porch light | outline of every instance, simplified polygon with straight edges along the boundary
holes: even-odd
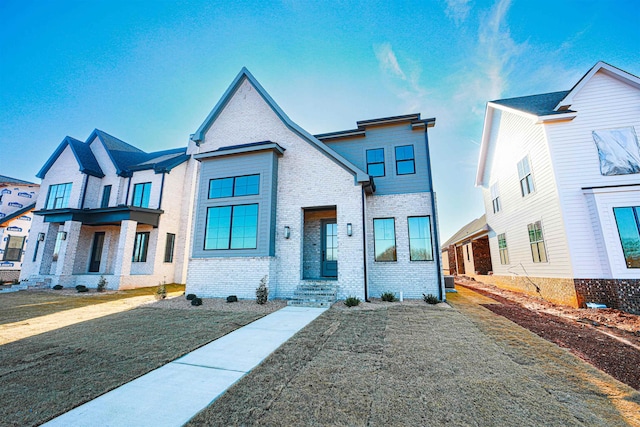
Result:
[[[289,239],[290,237],[290,228],[289,226],[285,226],[284,229],[284,235],[285,239]]]
[[[37,240],[40,241],[44,241],[45,237],[45,233],[40,232],[39,234],[38,232],[38,236]]]
[[[348,236],[352,236],[353,232],[352,227],[352,223],[347,223],[347,234]]]
[[[66,240],[67,236],[67,232],[66,231],[62,231],[58,233],[59,240]]]

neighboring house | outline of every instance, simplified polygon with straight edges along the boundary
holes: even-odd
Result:
[[[109,289],[117,289],[156,285],[161,281],[185,283],[185,248],[188,238],[186,217],[189,211],[190,183],[185,177],[189,157],[182,148],[151,153],[147,153],[99,130],[95,130],[84,143],[70,137],[65,138],[37,175],[42,181],[42,191],[37,199],[35,216],[32,222],[30,237],[36,243],[28,247],[23,265],[21,279],[37,284],[72,286],[80,284],[95,288],[101,276],[105,277]]]
[[[640,78],[600,61],[580,79],[571,90],[488,102],[476,183],[483,191],[494,275],[481,278],[500,286],[540,295],[552,301],[577,306],[592,301],[640,314],[640,147],[638,141],[640,126]]]
[[[486,220],[486,215],[482,215],[481,217],[474,220],[464,226],[442,245],[443,270],[446,275],[470,274],[485,275],[492,274],[492,264],[489,243],[489,230]]]
[[[191,249],[186,286],[187,292],[209,297],[236,295],[241,298],[255,298],[255,289],[263,277],[270,290],[270,298],[293,298],[300,290],[333,288],[339,298],[354,296],[362,299],[390,291],[408,298],[420,298],[423,293],[432,293],[443,298],[436,216],[429,161],[427,129],[435,124],[435,119],[422,119],[416,114],[357,122],[357,129],[313,136],[292,121],[247,70],[243,69],[191,139],[187,152],[198,161]]]
[[[39,190],[38,184],[0,175],[0,283],[13,281],[19,278],[25,251],[27,246],[29,232],[33,217],[32,213]]]

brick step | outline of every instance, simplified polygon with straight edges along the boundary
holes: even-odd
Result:
[[[294,292],[294,298],[286,303],[290,306],[307,307],[315,307],[328,308],[336,301],[337,293],[337,287],[334,283],[318,282],[308,282],[304,283],[301,283]]]
[[[325,308],[329,308],[335,302],[327,301],[317,302],[307,301],[295,300],[291,300],[287,302],[287,306],[302,307]]]
[[[300,291],[302,290],[297,290],[295,291],[294,292],[294,296],[298,296],[302,297],[307,296],[321,296],[334,297],[336,296],[336,292],[335,290],[331,291],[327,290],[328,291],[318,290],[319,291],[306,290]]]
[[[325,290],[332,291],[336,289],[336,285],[318,284],[302,284],[297,287],[298,290]]]

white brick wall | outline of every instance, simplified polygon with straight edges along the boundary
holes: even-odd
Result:
[[[367,196],[366,200],[367,206],[367,226],[368,291],[370,297],[379,297],[381,293],[388,291],[395,292],[397,297],[402,290],[404,298],[422,298],[422,293],[438,295],[438,278],[436,261],[414,261],[410,261],[408,227],[407,217],[429,215],[431,219],[432,248],[434,257],[440,255],[434,240],[434,214],[431,206],[430,193],[407,194],[376,196]],[[373,222],[373,218],[395,218],[397,262],[375,262]]]

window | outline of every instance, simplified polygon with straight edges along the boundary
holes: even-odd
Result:
[[[147,254],[150,232],[137,232],[135,238],[133,255],[132,262],[146,262]]]
[[[601,174],[606,176],[613,175],[633,174],[640,173],[640,145],[634,127],[592,131],[592,136],[597,147],[600,163],[600,168]]]
[[[109,206],[110,195],[112,186],[110,185],[106,185],[103,187],[103,191],[101,203],[101,208],[105,208]]]
[[[22,256],[22,251],[25,240],[25,236],[15,236],[9,235],[7,243],[5,249],[3,261],[20,261]]]
[[[504,264],[509,264],[509,260],[508,256],[506,238],[505,233],[498,235],[498,241],[500,260],[501,264],[506,265]]]
[[[235,197],[259,194],[260,174],[253,175],[215,179],[211,179],[209,182],[209,198]]]
[[[622,207],[614,208],[614,213],[622,246],[627,268],[640,268],[640,207]]]
[[[411,174],[415,173],[414,149],[413,145],[403,146],[395,147],[396,167],[396,171],[397,175]]]
[[[257,249],[257,241],[258,204],[252,204],[250,205],[243,205],[216,207],[211,207],[207,209],[207,220],[205,230],[204,250],[249,249]]]
[[[132,206],[145,208],[149,208],[149,201],[151,189],[151,182],[145,183],[139,183],[134,185],[134,188],[132,202]]]
[[[521,193],[523,197],[529,194],[535,190],[532,177],[528,155],[518,162],[518,172],[520,181]]]
[[[164,260],[165,263],[172,263],[173,261],[173,256],[175,241],[175,234],[170,233],[166,233],[166,242]]]
[[[470,261],[470,256],[469,245],[471,244],[467,244],[466,246],[465,244],[467,259],[467,261]]]
[[[60,209],[68,207],[70,194],[71,193],[72,183],[67,183],[63,184],[51,185],[48,192],[47,201],[45,209]]]
[[[490,189],[493,208],[493,213],[498,213],[501,209],[498,184],[496,183],[492,185]]]
[[[54,252],[53,254],[52,261],[56,262],[58,259],[61,246],[62,242],[66,237],[66,232],[63,231],[59,231],[56,236],[56,240],[54,248]]]
[[[433,261],[433,254],[431,240],[430,216],[423,216],[421,217],[409,217],[408,220],[409,238],[410,258],[411,261]]]
[[[541,221],[536,222],[528,225],[529,237],[533,260],[533,262],[538,263],[543,262],[547,262],[547,258],[541,225]]]
[[[373,219],[374,227],[374,239],[375,261],[379,261],[384,262],[397,260],[395,234],[395,222],[394,218],[388,218],[384,219]]]
[[[367,166],[367,173],[371,176],[376,177],[380,177],[385,176],[384,153],[384,149],[380,148],[381,149],[376,149],[366,150]]]

